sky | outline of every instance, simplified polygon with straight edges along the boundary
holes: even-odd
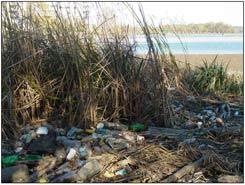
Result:
[[[168,21],[175,23],[181,22],[190,23],[195,23],[216,22],[224,22],[230,24],[234,26],[243,26],[243,2],[177,2],[173,3],[169,2],[159,2],[153,3],[143,2],[143,8],[148,15],[153,14],[154,18],[159,19],[156,21],[160,22]]]
[[[223,22],[235,26],[243,26],[243,2],[141,2],[145,13],[147,16],[153,18],[155,25],[160,23],[167,24],[199,23],[216,22]],[[118,7],[119,3],[102,3],[108,7],[113,7],[112,9],[118,14],[119,18],[122,22],[129,23],[132,21],[130,16],[128,15],[128,11],[120,6]],[[134,8],[138,9],[138,2],[129,2]]]
[[[141,2],[142,5],[147,18],[151,18],[154,22],[155,25],[162,24],[183,24],[196,23],[219,22],[223,22],[230,25],[235,26],[243,26],[243,2]],[[108,16],[111,17],[115,14],[119,21],[125,24],[134,25],[133,16],[122,2],[102,2],[100,4]],[[97,7],[96,3],[89,2],[85,3],[81,2],[76,5],[81,7],[87,4],[89,8],[89,13],[92,21],[96,21],[100,16],[97,15]],[[136,10],[138,10],[138,2],[130,2],[130,5]],[[74,3],[70,2],[61,2],[65,6],[74,6]],[[73,7],[69,10],[72,12]]]

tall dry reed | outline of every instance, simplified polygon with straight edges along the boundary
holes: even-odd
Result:
[[[131,42],[127,28],[105,18],[100,24],[91,26],[83,16],[78,5],[77,11],[80,16],[73,16],[68,12],[64,13],[59,7],[59,3],[53,6],[54,15],[50,17],[34,9],[36,2],[26,3],[25,7],[23,3],[7,2],[2,2],[2,132],[4,138],[9,138],[15,135],[19,127],[29,123],[34,123],[42,119],[53,120],[62,120],[62,124],[57,126],[78,126],[82,128],[93,126],[101,120],[120,121],[130,124],[135,121],[146,123],[150,120],[158,125],[170,127],[174,122],[169,104],[169,97],[167,87],[179,78],[175,75],[178,68],[164,38],[164,32],[158,32],[161,37],[155,38],[151,33],[157,31],[148,24],[141,6],[139,15],[130,7],[132,14],[138,22],[145,35],[149,51],[146,56],[140,57],[135,54],[135,43]]]

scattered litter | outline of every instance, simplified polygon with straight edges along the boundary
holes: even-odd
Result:
[[[97,160],[92,160],[87,163],[79,170],[77,174],[78,176],[78,182],[83,182],[88,179],[92,177],[101,171],[102,167],[101,166]]]
[[[98,123],[96,127],[97,129],[101,129],[104,128],[104,123]]]
[[[77,134],[82,133],[83,130],[81,129],[75,128],[77,127],[72,127],[67,133],[67,137],[70,139],[75,139]]]
[[[56,168],[58,163],[57,162],[57,158],[52,156],[53,155],[48,155],[46,156],[45,156],[39,161],[37,166],[33,169],[35,170],[31,176],[32,179],[39,179],[41,177],[46,176],[46,174],[51,172]]]
[[[111,172],[107,171],[104,173],[104,176],[107,178],[111,178],[115,176],[115,174]]]
[[[144,141],[145,143],[145,137],[143,136],[137,135],[137,143],[142,144]]]
[[[118,135],[120,136],[127,140],[128,141],[132,142],[136,142],[137,138],[137,135],[131,132],[127,131],[123,131]]]
[[[75,158],[77,154],[77,151],[73,148],[72,147],[69,151],[69,152],[66,158],[68,159],[66,160],[71,160]]]
[[[19,156],[17,155],[10,155],[12,156],[3,157],[1,161],[2,165],[8,167],[8,166],[12,166],[19,160]]]
[[[122,169],[120,170],[116,172],[115,171],[115,175],[118,175],[123,176],[127,174],[127,171],[124,169]]]
[[[37,161],[41,159],[42,159],[42,157],[38,155],[36,155],[26,154],[25,156],[21,156],[21,157],[18,155],[12,155],[4,157],[3,157],[1,161],[2,165],[6,167],[15,165],[18,161],[24,162],[31,161]]]
[[[243,178],[242,176],[234,175],[221,175],[220,177],[219,175],[218,182],[221,183],[241,183],[243,182]]]
[[[189,138],[191,139],[187,139],[182,142],[185,144],[192,144],[196,142],[196,138]]]
[[[112,122],[106,122],[108,121],[102,123],[104,123],[104,128],[110,129],[113,130],[128,130],[128,127],[127,126],[120,123]]]
[[[196,102],[196,98],[193,96],[187,96],[186,99],[187,97],[187,101],[194,102]]]
[[[46,127],[39,127],[36,132],[36,134],[43,135],[47,135],[48,133],[48,128]]]
[[[201,115],[199,114],[196,116],[199,120],[203,120],[204,117]]]
[[[88,150],[87,152],[86,147],[80,147],[79,149],[79,153],[81,158],[86,158],[88,155]]]
[[[197,122],[198,129],[202,129],[201,128],[203,124],[202,122]]]
[[[129,148],[130,145],[124,140],[122,139],[111,138],[107,138],[106,141],[111,148],[115,150],[122,150],[128,148]]]
[[[187,121],[183,127],[186,129],[193,129],[197,127],[197,124],[191,121],[188,121],[188,123]]]
[[[23,147],[18,147],[15,149],[15,153],[20,153],[23,149]]]
[[[108,132],[108,130],[103,128],[100,128],[95,131],[99,134],[106,135]]]
[[[229,119],[231,114],[231,109],[229,105],[230,104],[224,104],[219,108],[220,116],[221,118],[225,119]]]
[[[71,140],[64,136],[58,136],[56,139],[57,142],[61,144],[66,148],[70,148],[74,147],[75,148],[79,148],[81,146],[81,142],[76,140]]]
[[[29,145],[28,147],[28,151],[29,153],[38,154],[48,154],[46,153],[53,154],[55,152],[57,144],[56,141],[56,136],[52,134],[48,134],[50,135],[42,135],[42,136],[32,140]]]
[[[198,149],[202,151],[205,150],[216,149],[212,146],[207,144],[202,144],[198,146]]]
[[[43,158],[39,155],[34,155],[28,154],[24,157],[24,161],[37,161],[42,159]]]
[[[60,128],[56,128],[55,131],[58,136],[65,136],[66,134],[66,133],[65,129]]]
[[[216,118],[216,122],[217,126],[224,126],[224,122],[223,121],[221,118]]]
[[[72,182],[76,182],[77,176],[76,172],[72,171],[69,171],[65,173],[60,176],[57,177],[52,180],[51,183],[57,183]]]
[[[92,136],[93,139],[95,139],[99,138],[99,135],[97,133],[93,133]]]
[[[235,111],[234,116],[239,116],[240,115],[239,111]]]
[[[216,120],[216,116],[211,116],[210,119],[210,121],[215,121]]]
[[[240,156],[242,147],[237,142],[227,146],[226,136],[243,136],[243,128],[229,120],[229,106],[225,105],[220,106],[216,113],[215,106],[207,106],[203,109],[199,109],[194,111],[185,109],[185,106],[177,102],[171,106],[176,112],[176,116],[182,121],[173,128],[156,127],[153,121],[146,121],[147,131],[144,124],[138,123],[134,123],[129,126],[118,123],[104,121],[97,124],[95,128],[84,129],[73,127],[68,130],[49,125],[40,127],[36,126],[29,126],[21,129],[21,135],[17,141],[15,141],[12,149],[2,148],[2,151],[12,151],[12,153],[2,152],[2,171],[5,171],[4,176],[6,182],[28,182],[51,183],[58,182],[62,183],[67,182],[127,182],[159,182],[163,181],[180,182],[192,182],[196,183],[205,182],[212,182],[215,180],[219,182],[240,182],[242,173],[237,176],[228,176],[225,174],[216,173],[221,176],[207,174],[202,171],[192,172],[206,157],[211,159],[212,163],[205,159],[205,166],[215,171],[217,167],[229,172],[234,172],[242,164],[237,164],[236,161],[242,161]],[[232,150],[238,158],[227,164],[222,159],[229,159],[229,153],[227,148]],[[12,170],[19,169],[19,164],[24,164],[23,169],[23,179],[19,173],[13,178]],[[235,117],[241,115],[238,108],[232,108],[232,113]],[[217,151],[221,151],[215,154],[218,158],[212,158],[211,154]],[[228,168],[228,164],[233,165],[234,162],[234,168]],[[174,174],[179,176],[175,179]],[[225,145],[220,140],[224,140]]]
[[[58,160],[63,161],[66,157],[66,152],[64,148],[62,147],[58,148],[57,148],[55,152],[55,155]]]
[[[207,115],[209,117],[217,115],[214,113],[216,112],[214,112],[211,110],[203,110],[203,113]]]
[[[22,164],[20,165],[4,168],[1,171],[1,182],[4,183],[26,183],[30,182],[29,172],[28,169],[27,165]]]
[[[102,149],[100,147],[96,146],[94,147],[93,148],[94,152],[98,155],[101,155],[102,153]]]
[[[143,124],[137,123],[133,123],[133,124],[129,126],[129,130],[134,131],[132,132],[137,132],[144,131],[145,130],[145,126]]]
[[[95,129],[87,129],[86,128],[85,133],[92,134],[95,132]]]
[[[27,133],[29,134],[25,134],[21,136],[20,140],[21,140],[26,144],[30,143],[32,141],[33,137],[31,133]]]
[[[38,182],[41,183],[48,183],[48,180],[46,178],[42,177],[41,177]]]

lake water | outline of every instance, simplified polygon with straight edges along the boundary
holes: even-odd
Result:
[[[183,53],[192,54],[243,54],[243,35],[241,34],[224,34],[226,35],[218,34],[179,34],[181,35],[177,35],[181,38],[179,39],[174,35],[168,35],[167,34],[166,39],[172,52],[172,53],[177,54],[185,54]],[[137,50],[136,50],[138,54],[143,54],[147,53],[147,44],[145,40],[144,36],[137,36],[136,41],[138,44]]]

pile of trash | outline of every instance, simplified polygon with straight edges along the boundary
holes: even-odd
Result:
[[[2,168],[2,181],[5,182],[85,182],[90,178],[101,171],[103,167],[102,160],[97,157],[103,155],[113,155],[109,153],[116,153],[133,148],[144,143],[144,137],[134,132],[128,131],[128,127],[128,126],[118,123],[106,122],[98,123],[96,128],[88,129],[84,130],[79,128],[73,127],[67,131],[61,128],[56,128],[49,124],[44,124],[40,126],[30,126],[28,125],[21,130],[22,134],[18,141],[15,144],[15,151],[2,151],[2,166],[6,168]],[[133,131],[140,131],[144,129],[144,125],[137,123],[129,128]],[[115,175],[123,175],[126,173],[124,169],[115,172]],[[107,160],[108,156],[103,157]],[[105,164],[108,161],[104,161]]]
[[[196,182],[243,182],[243,175],[243,127],[242,123],[232,122],[231,119],[243,118],[241,110],[232,108],[227,104],[219,106],[208,106],[198,112],[198,111],[185,110],[185,106],[178,102],[175,102],[172,107],[177,118],[181,118],[183,122],[175,128],[165,128],[148,126],[147,128],[142,123],[135,123],[127,126],[118,122],[112,122],[104,121],[97,124],[96,128],[84,129],[73,127],[66,130],[47,123],[40,125],[28,125],[22,128],[19,140],[15,142],[13,150],[6,150],[2,149],[2,182],[49,182],[53,183],[58,182]]]
[[[240,107],[235,106],[235,107],[230,105],[229,103],[225,103],[205,106],[201,105],[202,106],[198,108],[194,105],[198,104],[195,99],[195,97],[189,96],[187,96],[187,102],[183,104],[176,100],[172,105],[172,109],[174,110],[176,116],[182,118],[180,122],[179,123],[183,129],[184,128],[189,129],[198,128],[198,129],[211,127],[218,128],[216,127],[230,126],[232,125],[230,121],[233,118],[243,118],[243,113]],[[183,125],[183,120],[185,120],[185,122]],[[189,109],[185,108],[189,106]],[[194,107],[191,106],[193,105]]]

